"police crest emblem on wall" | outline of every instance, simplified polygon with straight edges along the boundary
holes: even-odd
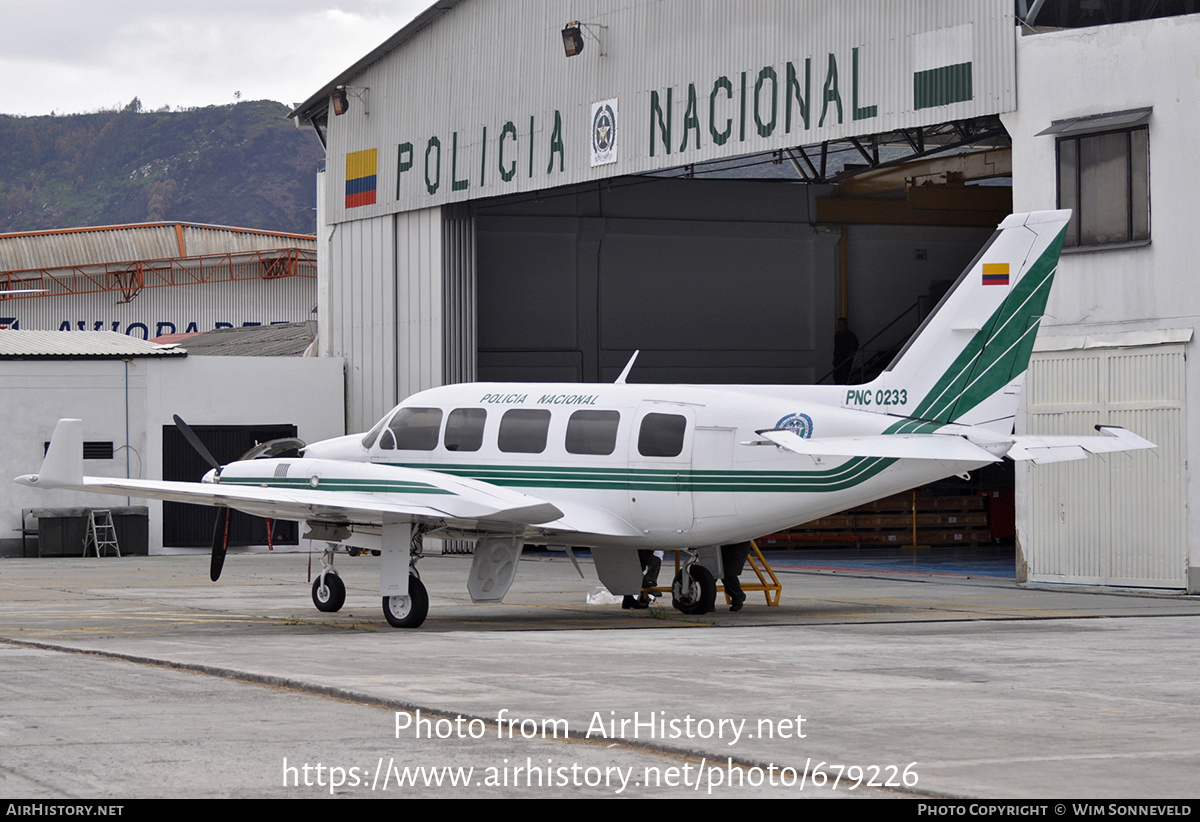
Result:
[[[591,151],[590,158],[592,167],[617,162],[618,129],[617,118],[618,102],[617,97],[609,100],[593,103],[591,119]]]

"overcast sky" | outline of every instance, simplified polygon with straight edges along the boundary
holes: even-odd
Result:
[[[232,103],[238,91],[242,100],[270,99],[287,104],[299,103],[430,5],[434,0],[0,0],[5,36],[0,55],[0,114],[41,115],[89,112],[125,106],[136,95],[147,110]]]

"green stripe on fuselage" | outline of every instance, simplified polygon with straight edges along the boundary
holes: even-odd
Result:
[[[889,458],[861,458],[855,457],[835,467],[818,471],[733,471],[553,466],[531,466],[437,463],[430,464],[410,463],[394,464],[399,467],[424,469],[472,479],[503,487],[637,491],[708,492],[774,492],[785,493],[838,491],[853,487],[877,474],[896,460]]]

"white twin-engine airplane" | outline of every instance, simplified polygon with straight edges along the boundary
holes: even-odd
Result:
[[[338,548],[380,550],[383,614],[394,627],[418,627],[428,614],[428,595],[416,571],[424,535],[476,541],[467,588],[474,601],[499,602],[509,589],[524,543],[558,546],[590,548],[600,580],[616,595],[639,594],[643,577],[637,549],[683,549],[686,562],[674,581],[674,606],[689,614],[711,610],[716,591],[713,575],[698,559],[700,549],[747,540],[1007,458],[1040,462],[1078,459],[1094,453],[1154,447],[1123,428],[1106,427],[1099,436],[1013,436],[1013,419],[1036,332],[1049,294],[1070,211],[1051,211],[1009,216],[889,368],[872,383],[858,386],[695,386],[626,384],[632,360],[614,384],[458,384],[427,390],[408,398],[366,433],[309,444],[299,458],[249,457],[213,469],[198,483],[82,476],[80,420],[59,420],[40,473],[17,478],[21,484],[197,503],[221,508],[214,537],[212,577],[216,581],[226,551],[221,531],[229,509],[308,524],[306,537],[328,543],[312,593],[318,610],[337,611],[346,593],[332,562]]]

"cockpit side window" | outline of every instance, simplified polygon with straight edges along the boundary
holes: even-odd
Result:
[[[413,450],[430,451],[437,447],[443,411],[439,408],[426,408],[406,407],[399,410],[392,419],[388,427],[395,439],[394,447],[399,450]],[[385,437],[381,439],[381,447],[389,447]]]
[[[443,442],[447,451],[472,452],[477,451],[481,448],[486,418],[486,410],[479,408],[460,408],[452,411],[448,416]]]
[[[387,415],[378,421],[362,438],[363,447],[369,449],[374,445],[376,439],[383,428],[388,418]]]
[[[657,413],[650,413],[643,418],[639,432],[638,451],[642,456],[653,457],[676,457],[682,452],[686,431],[687,419],[681,415]]]
[[[510,453],[541,453],[545,450],[551,414],[549,410],[539,409],[511,409],[502,416],[498,438],[499,451]]]
[[[573,413],[569,419],[566,432],[566,449],[568,453],[580,455],[610,455],[615,451],[620,414],[616,411],[580,410]]]

